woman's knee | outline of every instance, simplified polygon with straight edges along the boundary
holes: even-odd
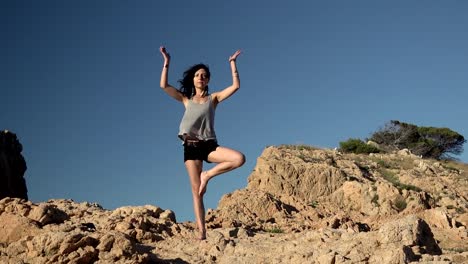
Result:
[[[234,162],[233,160],[235,166],[238,167],[242,166],[245,162],[245,155],[239,152],[236,156],[234,160]]]

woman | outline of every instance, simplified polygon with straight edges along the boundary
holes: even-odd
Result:
[[[215,110],[218,104],[228,98],[238,90],[240,86],[239,75],[237,71],[236,60],[241,53],[238,49],[229,59],[232,75],[232,84],[226,88],[218,92],[208,93],[208,85],[210,78],[210,72],[208,67],[203,64],[198,64],[193,66],[184,72],[183,78],[179,81],[181,85],[179,91],[168,83],[168,71],[170,64],[170,56],[164,47],[160,47],[160,51],[164,59],[164,63],[161,75],[160,86],[167,94],[184,105],[185,112],[180,124],[179,137],[183,140],[184,152],[184,162],[190,179],[192,191],[194,211],[199,234],[198,238],[202,240],[206,239],[205,216],[205,210],[203,200],[207,185],[210,179],[220,174],[230,171],[243,165],[245,161],[244,155],[238,151],[218,145],[214,127],[214,122]],[[203,161],[217,164],[209,170],[203,171]]]

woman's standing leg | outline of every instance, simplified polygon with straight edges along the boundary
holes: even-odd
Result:
[[[194,210],[196,221],[197,226],[199,231],[199,239],[203,240],[206,238],[205,217],[205,210],[203,200],[203,194],[200,194],[199,189],[200,191],[200,185],[201,181],[200,176],[202,171],[203,165],[203,160],[188,160],[184,162],[190,179],[192,192]]]

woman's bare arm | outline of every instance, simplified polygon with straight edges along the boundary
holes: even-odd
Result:
[[[170,63],[170,56],[165,47],[161,46],[160,49],[161,54],[162,54],[164,59],[164,63],[163,68],[161,73],[160,86],[168,95],[180,102],[183,102],[185,97],[178,90],[168,83],[168,71]]]
[[[239,55],[240,55],[241,51],[237,50],[233,55],[229,57],[229,61],[231,69],[232,77],[232,85],[231,85],[227,87],[223,90],[219,92],[213,93],[213,95],[215,98],[217,103],[219,103],[228,98],[237,91],[240,87],[240,81],[239,74],[237,70],[236,60]]]

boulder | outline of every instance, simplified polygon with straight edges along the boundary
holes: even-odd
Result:
[[[24,174],[27,168],[25,160],[21,153],[22,151],[22,146],[15,134],[7,130],[0,131],[0,199],[7,197],[14,197],[28,200],[26,182],[24,178]]]

